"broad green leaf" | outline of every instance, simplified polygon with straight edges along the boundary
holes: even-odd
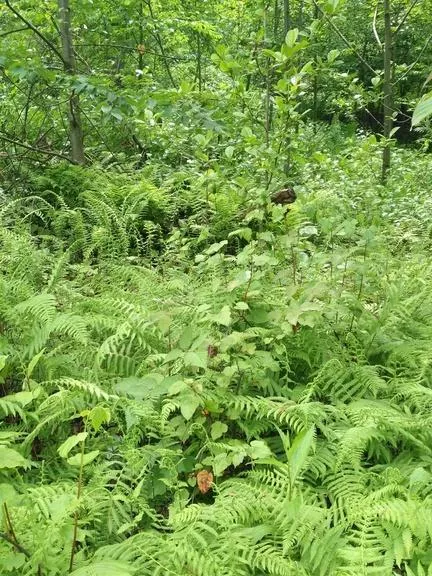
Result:
[[[180,409],[181,413],[186,420],[190,420],[194,414],[200,403],[199,397],[190,394],[181,398]]]
[[[21,467],[28,468],[31,466],[31,462],[23,457],[20,453],[13,449],[0,444],[0,469],[9,468],[17,468]]]
[[[222,474],[226,468],[230,466],[232,462],[232,458],[226,453],[222,453],[215,456],[212,462],[212,466],[215,476],[218,476]]]
[[[205,254],[210,255],[212,255],[218,252],[225,246],[229,243],[228,242],[227,240],[223,240],[223,241],[216,243],[212,244],[205,252]]]
[[[415,109],[413,115],[412,122],[412,126],[416,126],[420,123],[427,118],[432,115],[432,94],[430,94],[425,96],[420,100]]]
[[[114,388],[116,392],[124,396],[131,396],[137,400],[141,400],[153,398],[157,398],[168,391],[168,386],[163,386],[162,383],[164,376],[158,373],[154,373],[141,377],[142,378],[133,376],[119,380]]]
[[[189,366],[203,368],[205,369],[207,366],[207,355],[205,352],[199,353],[192,351],[188,351],[184,356],[184,362],[185,366]]]
[[[135,570],[127,563],[114,560],[101,560],[93,563],[87,566],[79,568],[71,573],[70,576],[132,576],[135,574]]]
[[[66,458],[71,450],[77,445],[81,442],[85,441],[88,435],[88,432],[81,432],[66,439],[59,447],[57,451],[62,458]]]
[[[227,305],[225,305],[218,314],[213,315],[212,318],[214,322],[221,325],[228,326],[230,325],[232,321],[230,307]]]
[[[260,459],[267,458],[271,456],[271,451],[265,442],[261,440],[255,440],[250,442],[250,447],[249,454],[251,458],[255,460]]]
[[[216,440],[223,436],[227,431],[228,430],[228,426],[226,424],[219,421],[217,421],[212,424],[211,429],[211,439]]]
[[[297,435],[287,453],[287,456],[290,473],[290,480],[292,486],[301,472],[305,464],[314,442],[315,436],[315,431],[314,426],[301,432]]]
[[[173,349],[165,356],[164,363],[167,363],[175,360],[183,356],[183,350],[179,349],[175,348],[177,349]]]
[[[292,29],[287,32],[285,40],[285,44],[290,48],[294,46],[298,38],[299,34],[299,30],[297,28],[293,29]]]
[[[235,150],[233,146],[228,146],[225,150],[225,154],[227,158],[231,159],[233,157],[234,151]]]
[[[84,466],[90,463],[91,462],[99,455],[100,451],[99,450],[95,450],[88,453],[85,453],[82,457],[82,465]],[[78,453],[73,456],[67,459],[67,461],[70,465],[77,466],[81,466],[81,453]]]

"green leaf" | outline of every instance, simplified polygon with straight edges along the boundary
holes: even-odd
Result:
[[[233,156],[235,149],[233,146],[227,146],[229,147],[225,148],[225,154],[227,158],[231,159]]]
[[[42,357],[46,349],[42,349],[39,353],[34,356],[28,365],[26,371],[26,378],[29,380],[35,368],[39,361]]]
[[[177,348],[172,350],[165,356],[164,363],[167,363],[175,360],[183,356],[183,350]]]
[[[212,316],[212,320],[218,324],[225,325],[223,326],[228,326],[230,325],[232,321],[230,307],[227,305],[225,305],[218,314],[216,314]]]
[[[57,451],[62,458],[67,458],[69,453],[75,446],[81,442],[85,441],[88,435],[88,432],[82,432],[78,434],[71,436],[64,441],[57,450]]]
[[[203,352],[202,354],[192,351],[188,351],[184,356],[184,362],[185,366],[189,366],[203,368],[205,369],[207,366],[207,354]]]
[[[228,455],[227,453],[222,453],[215,456],[212,462],[212,467],[215,475],[218,476],[222,474],[226,468],[228,468],[232,462],[232,460]]]
[[[181,398],[180,409],[181,413],[186,420],[190,420],[194,414],[196,410],[200,404],[200,400],[199,397],[192,395],[188,395]]]
[[[290,480],[292,486],[302,470],[306,462],[306,460],[313,445],[315,437],[315,431],[314,427],[312,427],[299,433],[296,437],[288,451],[287,456],[290,473]]]
[[[133,576],[135,570],[127,563],[114,560],[102,560],[80,568],[72,572],[70,576]]]
[[[31,462],[23,457],[20,453],[13,449],[0,444],[0,469],[7,468],[16,468],[21,467],[28,468],[31,466]]]
[[[216,243],[212,244],[205,252],[205,254],[210,255],[212,255],[218,252],[225,246],[229,243],[228,242],[227,240],[223,240],[223,241]]]
[[[99,455],[100,451],[99,450],[95,450],[90,452],[83,455],[81,460],[81,453],[78,453],[71,457],[67,459],[67,461],[70,465],[77,466],[81,466],[81,461],[82,463],[83,467],[91,462]]]
[[[95,406],[89,413],[88,417],[94,430],[97,431],[101,428],[102,424],[109,422],[111,418],[111,414],[109,409],[102,406]]]
[[[4,369],[8,356],[6,355],[0,355],[0,372]]]
[[[413,114],[412,122],[412,126],[416,126],[420,123],[427,118],[432,115],[432,94],[428,94],[423,97],[419,102],[416,107]]]
[[[157,398],[168,391],[168,386],[163,386],[162,383],[164,376],[158,373],[153,373],[142,377],[141,378],[133,376],[119,380],[113,389],[121,395],[134,397],[137,400],[141,400],[153,398]]]
[[[255,460],[260,459],[267,458],[271,456],[271,451],[265,442],[261,440],[255,440],[250,442],[250,447],[249,454],[251,458]]]
[[[296,28],[288,31],[287,35],[286,33],[285,43],[288,47],[292,48],[295,44],[298,38],[299,34],[299,30]]]
[[[217,421],[212,424],[211,429],[211,439],[216,440],[223,436],[227,431],[228,430],[228,426],[226,424],[219,421]]]

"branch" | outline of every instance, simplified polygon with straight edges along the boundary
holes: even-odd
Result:
[[[21,21],[41,39],[60,59],[63,63],[64,60],[60,52],[50,40],[45,36],[29,21],[19,12],[11,5],[10,0],[5,0],[6,5]]]
[[[408,75],[418,62],[424,53],[432,39],[432,34],[427,40],[424,46],[419,54],[417,58],[408,68],[404,74],[393,83],[393,87],[395,85],[402,80]]]
[[[413,0],[412,4],[403,17],[401,21],[394,32],[393,31],[393,36],[395,36],[399,31],[403,25],[413,9],[415,7],[419,0]]]
[[[7,142],[12,144],[26,149],[40,154],[44,154],[49,156],[56,157],[66,160],[72,163],[75,163],[69,157],[60,153],[39,148],[11,139],[1,134],[0,135],[0,140]]]
[[[28,30],[29,28],[30,27],[26,26],[21,28],[11,30],[0,34],[0,38],[5,37],[11,34],[17,33],[19,32]]]
[[[23,554],[28,558],[30,558],[31,554],[23,547],[10,536],[6,533],[0,532],[0,538],[4,540],[14,546],[16,550]]]
[[[357,57],[362,64],[367,67],[375,76],[376,72],[355,48],[347,38],[343,34],[337,27],[333,22],[331,18],[325,13],[319,5],[316,0],[313,0],[313,3],[322,15],[327,22],[329,23],[332,28],[343,41],[353,52]]]
[[[378,11],[378,2],[374,13],[373,22],[373,31],[378,44],[381,50],[383,49],[383,46],[378,34],[376,26],[377,15]]]

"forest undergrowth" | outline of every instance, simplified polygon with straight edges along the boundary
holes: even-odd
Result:
[[[295,204],[287,206],[273,205],[253,181],[219,173],[216,185],[210,188],[186,170],[162,174],[158,166],[141,171],[70,167],[55,164],[28,183],[31,194],[1,201],[0,252],[0,476],[0,575],[145,576],[298,576],[432,575],[432,267],[430,259],[432,235],[430,162],[426,156],[404,150],[395,150],[391,177],[385,187],[378,183],[380,149],[367,137],[346,142],[338,154],[319,153],[303,166]]]

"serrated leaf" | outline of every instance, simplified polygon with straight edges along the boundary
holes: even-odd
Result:
[[[102,406],[96,406],[89,412],[89,419],[94,430],[97,431],[101,428],[102,424],[109,422],[111,418],[111,414],[109,409]]]

